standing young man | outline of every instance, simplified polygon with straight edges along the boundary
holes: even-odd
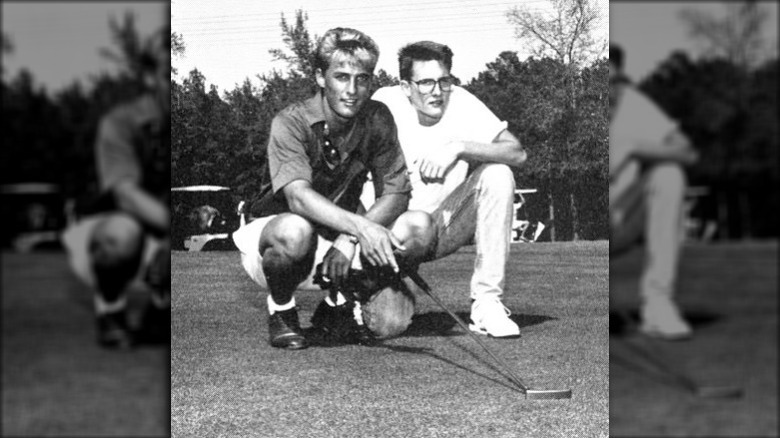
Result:
[[[137,342],[170,343],[170,337],[170,47],[169,32],[165,30],[156,35],[149,51],[143,58],[147,72],[144,80],[151,92],[131,102],[120,105],[105,116],[99,126],[95,149],[99,184],[103,195],[98,207],[99,213],[82,220],[63,234],[63,242],[69,253],[71,265],[78,277],[97,290],[94,299],[97,318],[99,344],[105,347],[127,347]],[[131,332],[127,322],[127,288],[136,279],[142,279],[152,290],[151,300],[144,316],[140,332]]]
[[[423,252],[430,226],[430,217],[424,213],[406,212],[411,189],[405,162],[391,114],[385,106],[369,99],[369,85],[380,52],[373,40],[359,31],[337,27],[325,33],[318,43],[315,55],[315,73],[320,92],[308,100],[291,105],[273,119],[268,146],[265,176],[258,196],[250,208],[252,221],[234,233],[234,240],[241,252],[242,264],[252,279],[270,292],[267,299],[269,315],[269,341],[272,346],[287,349],[304,349],[309,345],[301,330],[293,294],[307,279],[311,280],[317,260],[322,260],[323,272],[338,288],[344,281],[358,251],[370,265],[398,268],[397,256],[412,260]],[[316,317],[330,313],[351,318],[351,308],[339,297],[327,297],[315,314],[314,325],[320,325],[339,318]],[[373,176],[378,201],[365,214],[360,214],[360,193],[369,170]]]
[[[681,314],[674,301],[681,238],[683,203],[687,179],[682,167],[696,162],[698,155],[675,122],[670,119],[651,101],[632,86],[623,73],[623,50],[611,44],[609,69],[610,87],[610,179],[609,202],[611,234],[610,239],[610,255],[624,250],[644,236],[646,251],[646,262],[640,279],[641,321],[640,331],[649,336],[672,340],[689,338],[693,332]]]
[[[472,331],[500,338],[520,336],[519,328],[509,317],[510,313],[502,303],[505,281],[505,270],[509,252],[515,183],[511,168],[522,164],[528,156],[519,141],[507,128],[507,122],[500,120],[480,101],[466,90],[455,85],[451,73],[453,52],[445,45],[427,40],[404,46],[399,52],[400,85],[379,89],[372,99],[386,104],[392,113],[398,130],[398,137],[406,157],[413,189],[409,209],[426,211],[433,217],[436,239],[427,252],[427,260],[440,259],[473,242],[476,248],[476,258],[470,286]]]

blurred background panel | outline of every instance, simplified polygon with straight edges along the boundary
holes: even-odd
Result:
[[[777,119],[778,35],[778,4],[774,2],[630,2],[612,1],[610,5],[610,39],[625,50],[625,70],[629,78],[673,119],[677,120],[701,154],[700,163],[688,170],[689,183],[688,204],[689,215],[688,232],[691,238],[726,240],[778,237],[778,192],[767,188],[780,184],[780,169]]]
[[[141,79],[146,41],[155,32],[170,25],[169,2],[1,2],[2,10],[2,157],[0,161],[0,181],[2,201],[2,383],[1,436],[170,436],[169,351],[168,347],[148,347],[122,352],[107,351],[96,344],[92,291],[74,277],[60,243],[61,230],[89,212],[99,203],[94,152],[98,121],[111,107],[138,96],[147,87]]]
[[[610,40],[624,50],[624,68],[629,80],[676,122],[700,154],[699,162],[686,168],[689,185],[684,199],[685,230],[675,296],[694,330],[693,338],[682,343],[656,341],[657,346],[636,334],[638,285],[645,261],[641,249],[610,258],[610,436],[778,436],[778,291],[778,185],[780,181],[777,98],[778,58],[778,3],[773,1],[652,2],[612,1],[610,5]],[[678,386],[668,372],[661,372],[632,345],[646,345],[644,354],[701,384],[716,383],[735,385],[744,391],[743,398],[708,400]]]

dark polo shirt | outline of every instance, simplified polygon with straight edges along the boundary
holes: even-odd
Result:
[[[411,193],[411,187],[402,150],[398,142],[394,120],[388,108],[380,102],[368,100],[355,118],[342,143],[332,137],[331,142],[341,153],[341,162],[332,168],[325,159],[323,151],[325,117],[323,110],[324,101],[321,92],[309,99],[292,105],[283,110],[273,119],[267,151],[267,156],[260,191],[250,210],[252,217],[261,217],[290,211],[282,189],[291,182],[297,180],[308,181],[314,190],[348,211],[357,212],[363,187],[370,171],[377,197],[387,194]],[[348,176],[354,173],[355,177],[350,181]]]

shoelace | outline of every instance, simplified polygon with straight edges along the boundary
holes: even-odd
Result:
[[[503,304],[500,299],[494,298],[496,299],[485,299],[481,300],[475,309],[476,313],[480,313],[479,309],[486,305],[490,307],[497,306],[501,307],[506,314],[507,317],[511,315],[511,311],[505,306]]]

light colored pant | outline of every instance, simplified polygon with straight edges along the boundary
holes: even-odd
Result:
[[[273,215],[256,219],[244,225],[234,232],[232,236],[233,240],[240,252],[242,265],[247,273],[254,282],[264,289],[268,289],[267,280],[263,271],[262,264],[262,256],[259,251],[259,247],[260,237],[265,227],[277,215]],[[307,278],[296,288],[302,290],[321,290],[319,286],[315,285],[313,281],[316,266],[322,262],[325,256],[333,243],[318,235],[318,242],[313,267]],[[359,257],[356,256],[353,262],[353,267],[359,266]],[[359,247],[355,254],[359,254]]]
[[[650,168],[609,206],[611,231],[610,242],[610,254],[618,253],[625,250],[644,237],[646,255],[640,282],[640,296],[645,300],[660,296],[673,297],[678,269],[683,213],[683,203],[686,184],[686,177],[680,166],[675,164],[659,164]]]
[[[92,267],[89,251],[89,242],[96,226],[110,214],[106,213],[92,216],[82,219],[66,228],[61,236],[61,241],[68,254],[68,259],[71,269],[78,278],[93,289],[97,288],[97,282]],[[139,269],[129,286],[142,288],[146,285],[143,280],[156,253],[163,244],[162,240],[147,234],[145,238],[144,251]]]
[[[492,295],[499,297],[503,294],[506,264],[508,260],[515,186],[513,173],[508,166],[501,164],[484,164],[479,167],[452,193],[443,202],[432,214],[437,233],[437,244],[428,260],[440,259],[473,242],[476,250],[476,257],[470,285],[470,295],[472,299]]]

